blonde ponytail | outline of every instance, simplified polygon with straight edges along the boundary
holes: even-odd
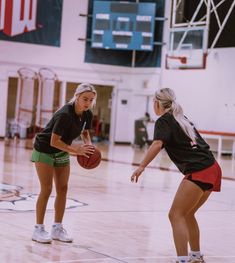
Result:
[[[191,140],[193,142],[197,141],[196,140],[196,135],[193,124],[185,117],[181,105],[176,102],[176,97],[174,91],[168,88],[164,88],[159,90],[155,92],[155,98],[159,101],[160,105],[166,113],[167,112],[171,112],[175,119],[177,121],[184,132]]]

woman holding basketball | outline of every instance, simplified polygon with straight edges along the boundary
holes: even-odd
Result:
[[[67,232],[63,227],[62,222],[66,205],[66,200],[69,176],[70,172],[70,166],[69,155],[82,155],[87,157],[94,152],[89,132],[93,115],[90,109],[95,103],[97,95],[94,87],[88,83],[83,83],[78,86],[72,99],[66,104],[58,110],[55,113],[42,132],[37,134],[35,140],[31,159],[35,164],[39,180],[41,189],[36,206],[36,223],[32,238],[35,241],[42,243],[51,243],[52,239],[64,242],[72,242],[72,238],[68,236]],[[45,230],[44,223],[44,218],[48,200],[52,190],[53,180],[54,180],[56,191],[56,197],[54,206],[55,210],[55,216],[54,223],[52,227],[51,235]],[[73,145],[72,142],[80,135],[84,143],[83,145]]]
[[[131,182],[137,182],[145,168],[156,156],[163,147],[173,162],[184,175],[184,178],[178,188],[169,213],[169,217],[173,232],[173,236],[177,254],[177,263],[190,262],[204,262],[203,257],[200,251],[200,237],[199,228],[195,216],[198,209],[205,203],[212,191],[220,191],[221,179],[221,170],[218,164],[214,158],[210,150],[208,145],[202,138],[191,122],[184,116],[181,106],[176,101],[174,91],[168,88],[158,90],[155,94],[154,103],[154,110],[156,115],[160,116],[155,123],[154,135],[154,139],[144,158],[137,169],[134,172],[131,177]],[[188,243],[191,249],[188,255]]]

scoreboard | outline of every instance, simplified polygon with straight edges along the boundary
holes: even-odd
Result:
[[[92,27],[92,35],[91,39],[92,43],[92,48],[112,49],[127,50],[133,50],[152,51],[153,47],[155,21],[156,3],[143,3],[123,2],[101,1],[94,1]]]

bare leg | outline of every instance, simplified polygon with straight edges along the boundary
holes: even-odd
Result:
[[[55,222],[60,223],[62,222],[66,205],[66,198],[67,194],[68,182],[70,171],[70,166],[68,165],[69,166],[60,167],[56,167],[55,169],[55,173],[54,178],[56,189],[56,193],[57,193],[54,206],[55,208]]]
[[[177,191],[171,208],[169,214],[169,218],[171,223],[176,251],[178,256],[188,256],[188,247],[189,238],[188,227],[186,219],[187,214],[198,204],[202,197],[203,197],[204,193],[197,185],[192,182],[188,180],[182,180],[182,181]]]
[[[36,207],[36,223],[39,224],[43,224],[44,220],[45,213],[48,200],[52,190],[52,188],[53,172],[54,168],[44,163],[36,162],[35,165],[40,183],[41,189],[40,193],[37,200]]]
[[[197,221],[195,217],[195,214],[198,209],[204,204],[210,195],[212,193],[209,191],[205,191],[203,195],[199,201],[193,209],[187,214],[186,218],[187,228],[188,226],[189,241],[190,247],[192,251],[200,251],[200,233]]]

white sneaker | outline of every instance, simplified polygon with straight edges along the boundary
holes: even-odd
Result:
[[[192,256],[191,257],[189,262],[192,263],[205,263],[204,258],[203,260],[203,255],[201,255],[200,258],[196,258]]]
[[[58,240],[58,241],[70,243],[74,241],[73,240],[72,238],[68,236],[67,231],[64,229],[62,224],[60,225],[53,225],[52,228],[51,236],[53,240]]]
[[[48,232],[46,231],[45,230],[44,226],[35,226],[34,231],[32,236],[32,240],[40,243],[44,243],[47,244],[52,242],[52,240]]]

